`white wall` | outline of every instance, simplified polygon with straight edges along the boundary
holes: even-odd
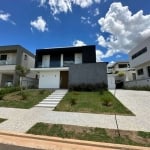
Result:
[[[75,53],[75,64],[82,64],[82,53]]]
[[[148,79],[143,79],[139,80],[129,81],[124,83],[125,87],[138,87],[149,86],[150,88],[150,78],[146,78]]]
[[[43,55],[42,58],[42,67],[49,67],[50,63],[50,55]]]
[[[148,63],[146,62],[150,61],[150,37],[138,45],[133,49],[129,52],[129,58],[130,64],[132,68],[137,67],[142,64],[144,63]],[[137,57],[133,59],[132,60],[132,55],[133,55],[137,52],[143,49],[144,48],[147,47],[147,52],[144,53]]]
[[[39,88],[59,88],[60,86],[60,71],[48,71],[50,72],[45,71],[44,72],[40,72],[39,83]]]
[[[139,70],[139,69],[143,69],[143,75],[139,75],[138,76],[137,71],[136,74],[137,79],[142,79],[149,78],[148,73],[147,67],[150,66],[150,60],[149,62],[141,65],[136,68],[136,71]],[[150,59],[150,58],[149,57],[149,59]]]
[[[113,74],[109,74],[107,75],[108,79],[107,77],[108,81],[108,89],[115,89],[116,85],[115,84],[115,76]]]

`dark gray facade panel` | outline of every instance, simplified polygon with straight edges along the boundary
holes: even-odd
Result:
[[[107,84],[107,70],[106,68],[107,64],[105,63],[90,63],[86,64],[79,64],[71,66],[69,70],[69,85],[73,85],[84,84],[82,83],[87,84],[96,84],[103,83]]]

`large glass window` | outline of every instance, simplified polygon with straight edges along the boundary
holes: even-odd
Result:
[[[63,66],[66,67],[68,67],[74,64],[74,54],[64,54],[63,62]]]
[[[59,54],[55,55],[57,54],[52,54],[54,55],[50,55],[50,67],[60,67],[60,55]]]
[[[5,60],[6,62],[7,58],[7,55],[1,55],[0,58],[0,60]]]
[[[143,75],[144,74],[143,69],[139,69],[138,71],[137,69],[137,74],[139,75]]]

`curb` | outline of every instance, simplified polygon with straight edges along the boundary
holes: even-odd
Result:
[[[0,143],[12,145],[15,145],[25,147],[40,149],[44,149],[63,150],[71,150],[75,149],[80,150],[113,150],[117,149],[130,150],[150,150],[150,148],[146,147],[136,146],[125,145],[119,144],[106,143],[102,142],[97,142],[85,141],[70,139],[60,138],[47,136],[35,135],[20,133],[0,131]]]

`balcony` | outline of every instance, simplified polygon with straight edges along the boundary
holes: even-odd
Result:
[[[0,60],[0,65],[15,65],[17,63],[13,62],[10,62],[6,60]]]

